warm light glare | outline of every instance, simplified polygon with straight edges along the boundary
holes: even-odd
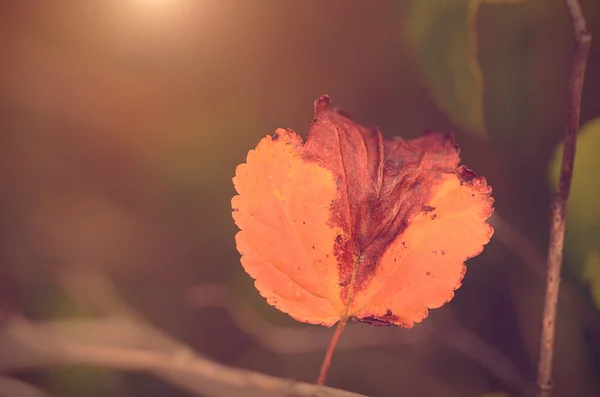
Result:
[[[131,0],[133,4],[134,3],[142,7],[164,7],[170,5],[172,5],[178,1],[176,0]]]
[[[183,5],[181,0],[130,0],[130,4],[133,12],[150,15],[150,14],[155,15],[161,18],[168,18],[172,17],[172,13],[180,11]]]

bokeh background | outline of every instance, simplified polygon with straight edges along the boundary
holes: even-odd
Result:
[[[544,287],[543,264],[547,243],[554,153],[564,131],[573,31],[564,5],[560,0],[488,1],[470,15],[467,0],[321,1],[164,0],[36,1],[0,3],[0,296],[3,318],[18,315],[37,320],[95,315],[65,289],[65,278],[91,272],[109,277],[124,301],[157,327],[218,362],[292,379],[315,381],[325,347],[285,349],[286,339],[275,345],[258,337],[292,329],[289,345],[330,336],[331,330],[300,324],[265,304],[238,261],[230,203],[234,170],[261,138],[279,127],[291,127],[304,137],[313,116],[312,102],[322,94],[329,94],[335,104],[362,124],[380,127],[385,136],[417,137],[425,130],[453,132],[466,165],[489,180],[496,200],[496,234],[481,256],[469,261],[467,275],[454,300],[409,331],[351,323],[347,344],[336,353],[327,384],[373,396],[481,396],[491,393],[525,395],[535,380]],[[576,171],[574,218],[569,222],[564,293],[560,305],[555,364],[556,396],[600,396],[600,208],[600,160],[600,124],[587,128]],[[148,375],[93,368],[58,367],[12,373],[56,396],[185,396],[189,394]],[[584,89],[581,119],[584,124],[600,116],[600,1],[580,0],[594,38]],[[465,46],[477,34],[477,54]]]

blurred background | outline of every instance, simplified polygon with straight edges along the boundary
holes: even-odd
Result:
[[[572,27],[562,0],[487,1],[463,0],[298,1],[168,0],[42,1],[0,2],[0,319],[22,316],[37,321],[99,315],[86,301],[85,275],[107,278],[124,303],[154,326],[219,363],[314,383],[331,330],[300,324],[264,303],[238,261],[230,203],[234,170],[259,140],[279,127],[290,127],[304,137],[313,116],[313,101],[323,93],[361,124],[380,127],[385,136],[417,137],[425,130],[453,132],[465,164],[490,182],[496,202],[495,236],[482,254],[469,262],[465,281],[453,300],[410,331],[351,323],[334,358],[327,385],[375,396],[526,396],[536,379],[550,200],[557,167],[555,152],[563,137],[572,49]],[[600,396],[600,169],[600,95],[600,1],[580,0],[594,40],[589,60],[581,111],[582,130],[568,230],[564,283],[559,310],[555,364],[556,396]],[[93,367],[49,366],[8,373],[55,396],[188,396],[187,392],[149,375]]]

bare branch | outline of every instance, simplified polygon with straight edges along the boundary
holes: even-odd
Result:
[[[585,21],[578,0],[564,0],[571,17],[575,33],[575,51],[569,87],[569,105],[565,132],[563,154],[558,188],[552,202],[552,218],[547,263],[547,284],[544,307],[539,360],[538,367],[538,384],[540,397],[550,397],[552,387],[552,371],[555,329],[556,315],[562,263],[567,204],[569,196],[572,178],[577,136],[579,125],[581,98],[587,60],[591,44],[591,36],[587,29]]]
[[[246,370],[233,368],[217,363],[201,356],[188,346],[151,325],[122,299],[109,277],[90,268],[85,271],[57,275],[56,280],[67,293],[80,304],[105,317],[88,319],[60,320],[36,323],[20,318],[10,319],[0,330],[0,372],[61,365],[88,365],[118,370],[148,372],[196,395],[212,397],[226,396],[315,397],[360,397],[356,393],[280,378]]]
[[[90,365],[119,370],[150,372],[167,381],[197,395],[208,396],[257,396],[286,397],[290,396],[333,397],[359,397],[359,394],[321,386],[279,378],[241,369],[236,369],[213,362],[194,353],[191,348],[167,337],[140,322],[123,317],[109,317],[97,319],[60,320],[38,323],[33,323],[21,318],[10,319],[0,330],[0,371],[5,372],[60,365]]]

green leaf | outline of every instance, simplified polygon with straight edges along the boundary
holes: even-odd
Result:
[[[591,296],[595,303],[597,308],[600,309],[600,253],[596,250],[590,250],[587,254],[586,260],[584,264],[583,277],[587,282],[589,286]]]
[[[435,1],[415,0],[405,0],[403,13],[405,34],[415,53],[416,59],[434,99],[440,108],[445,111],[454,123],[483,138],[488,137],[484,111],[483,96],[484,89],[482,72],[477,55],[477,43],[476,16],[481,3],[516,3],[524,0],[439,0]]]
[[[574,172],[567,212],[566,247],[566,255],[569,262],[577,264],[573,267],[577,275],[590,289],[591,296],[600,310],[600,238],[600,158],[600,118],[596,118],[583,126],[579,132],[574,165]],[[557,147],[549,170],[551,185],[555,191],[558,183],[563,146],[562,144]]]

